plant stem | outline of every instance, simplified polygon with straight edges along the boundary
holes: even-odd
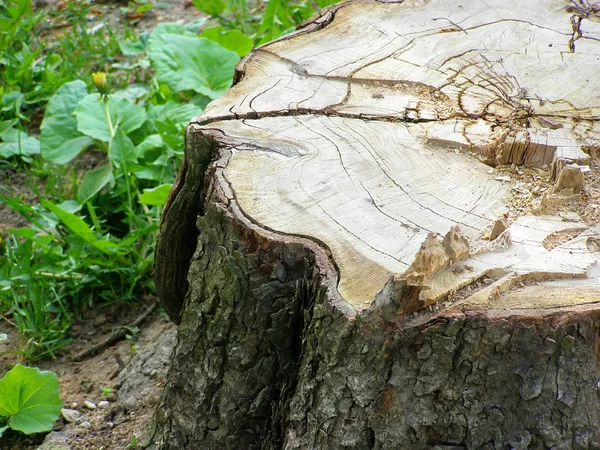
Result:
[[[108,96],[103,99],[105,112],[109,129],[109,131],[111,138],[115,135],[114,130],[112,122],[109,111],[108,102]]]
[[[85,275],[75,273],[73,274],[55,274],[48,272],[34,272],[35,275],[49,278],[65,280],[76,279],[83,279]]]
[[[87,201],[86,204],[88,211],[93,222],[97,232],[101,233],[101,225],[98,219],[93,206],[90,201]]]
[[[7,322],[10,325],[15,328],[18,328],[18,326],[10,320],[3,315],[0,315],[0,318]]]

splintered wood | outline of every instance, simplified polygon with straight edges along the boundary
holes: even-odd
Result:
[[[588,214],[598,195],[598,175],[595,156],[600,144],[600,10],[583,3],[559,0],[415,1],[395,2],[358,1],[335,6],[291,36],[259,48],[239,64],[237,84],[190,125],[194,131],[215,137],[223,150],[214,175],[221,191],[256,225],[269,231],[311,239],[330,252],[339,276],[337,290],[356,309],[396,302],[405,313],[418,311],[470,285],[475,286],[461,303],[514,308],[548,308],[600,300],[600,287],[598,214]],[[393,298],[400,285],[411,287],[411,299]],[[518,205],[515,186],[529,193]]]

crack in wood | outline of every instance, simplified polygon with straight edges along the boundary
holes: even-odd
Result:
[[[567,58],[554,42],[566,49],[565,36],[574,42],[581,37],[581,15],[572,13],[568,28],[562,19],[545,25],[528,19],[528,13],[481,22],[459,11],[456,16],[427,18],[405,23],[401,30],[391,28],[386,18],[363,25],[374,41],[347,37],[315,55],[293,40],[317,47],[329,33],[336,33],[339,20],[355,21],[350,6],[342,6],[324,20],[327,24],[259,48],[238,69],[245,74],[225,96],[209,105],[204,115],[193,122],[200,130],[219,130],[234,154],[223,166],[224,177],[250,219],[270,230],[327,240],[306,222],[313,216],[321,226],[332,227],[362,249],[353,258],[368,258],[395,274],[408,265],[416,250],[413,241],[442,230],[440,223],[459,224],[475,240],[485,224],[497,219],[482,207],[490,196],[479,187],[467,196],[470,203],[464,203],[443,182],[435,183],[423,176],[414,181],[405,175],[400,162],[412,163],[427,154],[442,156],[441,149],[459,145],[490,165],[522,164],[528,167],[550,164],[558,157],[573,161],[585,161],[580,145],[595,135],[596,107],[573,95],[545,96],[545,88],[527,72],[537,70],[538,59],[544,57],[543,42],[549,41],[553,67],[561,67],[560,58]],[[383,233],[401,233],[385,242],[366,232],[360,221],[371,221],[382,220]],[[336,196],[356,203],[357,212],[344,214],[332,198]],[[336,259],[349,251],[347,241],[335,241],[330,250]],[[291,202],[280,211],[293,225],[268,217],[269,211],[286,203]],[[372,293],[355,295],[342,279],[340,289],[350,298],[372,298]],[[505,33],[515,33],[526,38],[514,49]],[[254,180],[246,167],[261,165],[262,180]],[[398,136],[388,143],[381,140],[372,129]],[[341,278],[355,270],[345,262],[340,264]],[[467,48],[466,36],[478,44],[476,48]],[[297,185],[297,193],[283,184],[288,181]],[[443,38],[445,51],[434,51]],[[455,158],[468,158],[467,153],[447,161],[454,166]],[[408,208],[406,212],[396,206],[400,203]],[[320,160],[330,169],[320,168]],[[411,153],[413,148],[424,154]]]

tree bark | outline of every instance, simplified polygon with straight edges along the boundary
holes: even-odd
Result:
[[[157,291],[170,317],[179,324],[178,341],[148,446],[157,449],[600,449],[600,203],[597,155],[600,135],[600,4],[557,0],[468,2],[438,1],[381,2],[369,0],[337,4],[304,25],[294,34],[258,48],[238,65],[235,85],[187,127],[185,162],[164,211],[155,262]]]

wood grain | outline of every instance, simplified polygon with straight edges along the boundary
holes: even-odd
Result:
[[[406,273],[427,238],[438,234],[442,238],[456,225],[470,244],[471,256],[458,262],[450,260],[418,280],[421,309],[492,273],[502,293],[517,280],[534,279],[541,283],[558,278],[588,278],[589,293],[596,293],[600,280],[591,268],[597,264],[598,251],[590,251],[584,242],[599,235],[592,223],[570,223],[554,215],[581,199],[579,192],[550,192],[539,212],[546,215],[516,219],[510,207],[511,183],[496,170],[509,165],[554,169],[551,186],[565,167],[588,167],[600,140],[600,17],[592,6],[562,0],[459,2],[445,0],[390,2],[358,1],[339,5],[293,35],[261,47],[239,64],[237,84],[193,122],[195,133],[215,135],[220,146],[232,150],[220,158],[217,180],[248,219],[264,230],[312,239],[332,253],[339,275],[338,291],[357,311],[370,305],[390,279],[406,281]],[[548,251],[541,244],[549,233],[574,227],[589,234]],[[494,222],[510,215],[512,224],[501,239],[502,245],[485,241]],[[493,297],[480,292],[470,301],[478,303]]]

